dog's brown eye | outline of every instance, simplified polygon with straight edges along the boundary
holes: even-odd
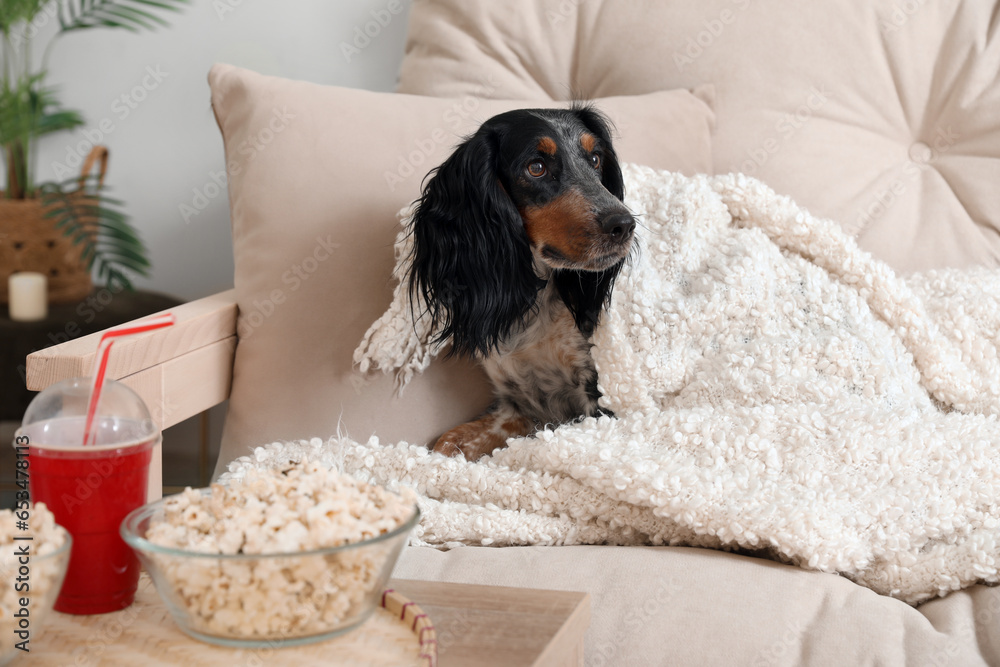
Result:
[[[527,172],[533,177],[539,177],[545,174],[546,167],[543,161],[538,160],[532,162],[528,164],[527,168]]]
[[[596,169],[600,168],[602,163],[600,155],[596,154],[592,154],[590,157],[590,161],[592,165],[592,167]]]

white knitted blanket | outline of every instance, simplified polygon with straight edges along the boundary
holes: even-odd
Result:
[[[409,444],[356,443],[344,437],[268,445],[231,465],[232,476],[247,468],[310,455],[382,484],[410,484],[421,494],[424,517],[413,538],[420,544],[671,544],[757,551],[806,568],[842,574],[863,585],[913,604],[980,581],[1000,581],[1000,272],[987,270],[929,272],[903,278],[864,252],[833,222],[817,219],[754,179],[738,175],[692,178],[628,164],[625,169],[628,206],[641,217],[639,254],[618,280],[610,309],[593,337],[602,401],[617,417],[592,418],[510,441],[509,447],[475,463],[448,458]],[[391,309],[370,329],[356,355],[362,370],[396,372],[402,384],[436,355],[425,322],[413,324],[406,289],[398,289]],[[404,269],[406,237],[401,234],[399,271]]]

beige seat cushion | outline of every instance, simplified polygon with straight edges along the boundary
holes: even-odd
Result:
[[[411,24],[399,88],[400,92],[453,96],[468,94],[482,77],[493,77],[502,96],[565,99],[572,93],[587,96],[629,95],[709,83],[715,85],[717,122],[713,151],[716,172],[740,171],[754,175],[822,217],[832,217],[858,236],[861,245],[902,270],[983,263],[1000,266],[1000,13],[991,1],[849,0],[782,4],[737,0],[637,2],[633,0],[517,0],[494,2],[462,0],[415,0],[411,13]],[[662,129],[652,124],[645,131],[653,137]]]
[[[368,326],[384,311],[391,299],[394,238],[398,230],[397,212],[418,197],[421,179],[450,153],[459,140],[496,112],[538,104],[526,101],[482,102],[475,98],[437,99],[336,88],[263,76],[221,64],[211,71],[212,101],[226,148],[239,321],[230,408],[225,425],[220,466],[269,441],[334,435],[339,429],[362,441],[374,433],[389,441],[427,442],[450,427],[476,416],[490,401],[487,384],[477,369],[457,359],[436,364],[408,387],[402,398],[395,398],[391,378],[362,379],[353,369],[352,353]],[[616,144],[621,158],[690,174],[710,170],[711,108],[703,99],[685,90],[601,100],[600,107],[610,115],[622,137]],[[654,125],[667,128],[653,137],[638,129]]]
[[[1000,589],[979,587],[922,605],[919,610],[856,585],[837,575],[811,572],[759,559],[693,548],[584,546],[580,547],[465,547],[446,552],[428,548],[406,548],[393,574],[402,578],[590,592],[591,596],[591,624],[586,637],[586,664],[592,667],[686,665],[745,665],[751,667],[879,665],[883,667],[927,665],[1000,665]],[[440,627],[437,635],[441,647],[460,640],[461,627]]]

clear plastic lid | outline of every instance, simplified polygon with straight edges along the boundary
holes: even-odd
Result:
[[[35,397],[28,407],[16,436],[27,436],[30,445],[50,449],[78,449],[83,446],[84,433],[91,390],[91,378],[80,377],[63,381],[46,388]],[[92,428],[95,438],[86,449],[103,449],[156,440],[159,436],[159,430],[143,400],[127,386],[114,380],[106,380],[103,385]]]

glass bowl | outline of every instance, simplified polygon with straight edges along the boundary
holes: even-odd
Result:
[[[120,530],[123,539],[135,550],[176,623],[188,636],[218,645],[246,648],[292,646],[323,640],[345,633],[365,622],[379,604],[386,583],[411,530],[419,522],[420,512],[416,506],[408,519],[394,530],[364,541],[310,551],[260,554],[212,554],[159,546],[144,539],[151,521],[164,518],[163,498],[135,510],[123,520]]]
[[[23,640],[15,633],[25,629],[18,626],[20,622],[14,615],[20,608],[20,599],[25,596],[28,600],[28,619],[30,640],[40,636],[44,621],[51,611],[60,590],[67,571],[72,545],[72,538],[65,529],[57,525],[56,529],[64,536],[63,544],[56,550],[40,556],[33,553],[38,544],[26,541],[13,543],[16,545],[31,544],[27,574],[23,573],[15,551],[17,546],[4,545],[0,563],[0,581],[9,582],[9,589],[0,593],[0,605],[5,611],[0,621],[1,642],[0,665],[6,665],[20,655],[31,655],[17,648],[17,643]],[[17,591],[18,576],[25,578],[30,588],[26,591]],[[28,642],[28,649],[38,650],[37,643]],[[13,604],[8,607],[8,594]]]

